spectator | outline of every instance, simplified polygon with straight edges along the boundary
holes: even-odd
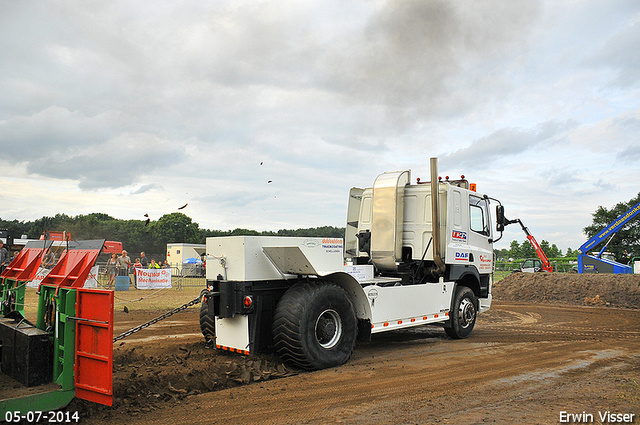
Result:
[[[110,258],[107,260],[105,273],[109,276],[108,288],[110,289],[115,279],[116,271],[116,270],[118,266],[118,259],[115,253],[112,253]]]
[[[129,268],[131,264],[131,261],[126,250],[122,250],[122,257],[121,255],[118,259],[119,273],[120,276],[128,276],[129,272]]]
[[[55,255],[52,251],[51,248],[49,248],[46,255],[45,256],[42,263],[42,267],[46,268],[47,269],[52,269],[55,264],[56,260]]]
[[[140,255],[140,261],[142,268],[146,268],[145,269],[149,267],[149,261],[146,256],[145,252],[141,252]]]
[[[7,250],[4,246],[4,242],[0,240],[0,273],[8,266],[10,259],[9,260],[9,255]]]
[[[151,259],[151,261],[148,268],[151,269],[158,269],[161,267],[156,263],[155,259]]]
[[[134,285],[137,290],[137,269],[142,269],[143,267],[141,263],[141,259],[140,258],[136,258],[133,268],[134,284]]]

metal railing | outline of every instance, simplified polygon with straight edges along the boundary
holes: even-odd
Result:
[[[522,261],[506,262],[497,262],[496,260],[494,271],[502,273],[506,272],[508,273],[520,268]],[[577,264],[567,263],[563,262],[563,263],[553,261],[551,263],[553,267],[554,272],[564,273],[568,273],[577,272]]]
[[[191,271],[187,271],[184,275],[182,270],[176,267],[171,267],[172,277],[172,287],[178,289],[185,287],[206,287],[206,278],[202,273],[196,274]],[[104,288],[108,288],[109,277],[106,273],[106,265],[100,265],[98,274],[96,278],[99,287]],[[131,267],[129,275],[132,288],[135,283],[133,267],[132,269]]]

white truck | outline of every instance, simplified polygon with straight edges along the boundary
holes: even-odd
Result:
[[[345,239],[243,236],[206,238],[208,294],[203,297],[200,313],[200,325],[205,338],[214,341],[216,348],[249,355],[260,351],[275,350],[284,361],[302,369],[320,369],[341,365],[350,358],[357,340],[370,340],[372,334],[426,324],[442,326],[451,338],[467,338],[474,329],[477,313],[490,309],[493,265],[493,235],[488,197],[476,194],[474,185],[464,180],[438,179],[437,158],[431,158],[431,182],[411,184],[410,171],[384,173],[377,177],[371,189],[351,188],[349,199]],[[496,209],[497,232],[503,231],[504,209],[499,204]]]

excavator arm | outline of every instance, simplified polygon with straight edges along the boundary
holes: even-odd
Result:
[[[553,267],[550,262],[548,258],[539,244],[535,238],[530,232],[520,219],[509,220],[505,218],[503,222],[505,225],[509,224],[518,223],[521,227],[527,238],[531,244],[534,248],[538,257],[542,263],[542,269],[548,272],[553,272]]]

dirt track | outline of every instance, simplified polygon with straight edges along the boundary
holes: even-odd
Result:
[[[368,424],[373,423],[557,423],[560,411],[597,413],[606,410],[622,413],[640,413],[640,376],[639,334],[640,312],[597,308],[548,306],[519,304],[501,304],[482,319],[472,338],[464,341],[449,341],[440,330],[425,327],[386,335],[358,347],[353,358],[346,366],[187,398],[126,422],[143,424],[160,423],[241,423],[309,423],[313,424],[336,423]],[[108,423],[123,423],[116,417]]]
[[[560,412],[591,413],[598,424],[598,412],[629,413],[639,424],[640,404],[640,310],[582,306],[495,302],[492,309],[481,317],[470,339],[459,341],[449,340],[440,328],[423,327],[375,336],[372,342],[359,344],[347,366],[310,373],[299,373],[286,369],[273,357],[246,358],[217,352],[205,346],[198,333],[196,309],[182,313],[180,317],[160,328],[145,330],[116,347],[116,390],[119,394],[115,409],[95,409],[86,423],[140,424],[181,423],[323,424],[416,423],[559,423]],[[154,340],[158,333],[185,336]],[[119,328],[128,327],[121,312]],[[127,316],[132,325],[143,318]]]
[[[206,346],[199,332],[197,308],[192,308],[115,344],[114,379],[116,398],[114,407],[108,408],[76,400],[65,410],[79,410],[85,424],[245,423],[258,424],[315,424],[338,423],[357,424],[506,423],[551,424],[560,422],[560,412],[593,414],[594,423],[600,423],[598,412],[634,414],[634,424],[640,422],[640,310],[619,308],[496,301],[489,312],[481,315],[472,336],[468,340],[456,341],[448,339],[440,328],[426,326],[374,336],[373,342],[359,343],[351,360],[342,367],[310,373],[301,373],[288,369],[273,356],[246,357],[218,352]],[[116,334],[155,316],[159,311],[124,312],[116,311]]]

